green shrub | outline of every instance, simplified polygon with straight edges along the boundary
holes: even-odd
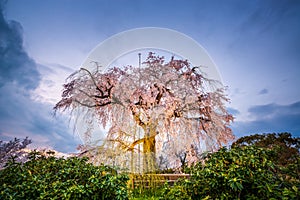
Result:
[[[282,176],[282,169],[275,165],[271,159],[275,152],[270,150],[252,146],[248,146],[243,148],[238,147],[227,150],[226,148],[222,148],[217,152],[207,155],[205,164],[203,165],[199,163],[192,168],[192,175],[190,180],[185,180],[180,182],[174,187],[166,187],[163,193],[163,196],[170,196],[167,198],[171,199],[172,194],[174,199],[181,195],[187,200],[186,194],[192,199],[299,199],[299,193],[298,189],[300,185],[300,181],[296,177],[292,177],[290,172],[288,176]]]
[[[123,174],[119,174],[113,169],[106,166],[94,166],[88,163],[86,158],[78,158],[74,157],[66,159],[51,157],[46,158],[37,154],[32,154],[31,160],[23,164],[10,162],[6,168],[0,171],[1,180],[0,181],[0,199],[82,199],[128,199],[127,186],[128,176]]]
[[[172,187],[168,186],[170,185],[165,185],[164,189],[162,193],[162,197],[160,197],[160,200],[191,200],[191,196],[187,193],[189,191],[183,186],[185,185],[180,184],[176,184]]]

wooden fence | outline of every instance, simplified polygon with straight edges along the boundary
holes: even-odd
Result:
[[[138,187],[142,187],[147,188],[161,186],[167,183],[170,185],[172,185],[180,179],[189,179],[191,175],[189,174],[132,174],[130,180],[130,185],[133,189]]]

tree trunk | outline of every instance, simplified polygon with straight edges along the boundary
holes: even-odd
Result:
[[[156,169],[156,157],[155,152],[156,154],[155,141],[156,131],[152,127],[148,127],[147,132],[145,132],[145,136],[143,144],[143,172],[145,173],[154,172]]]

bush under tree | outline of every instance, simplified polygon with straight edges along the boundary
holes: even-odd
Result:
[[[57,158],[52,156],[46,157],[41,155],[36,151],[30,154],[30,160],[24,164],[15,162],[10,162],[6,168],[0,171],[0,199],[54,199],[128,199],[127,186],[128,176],[123,174],[119,174],[113,169],[104,165],[100,166],[95,166],[87,162],[87,158],[82,158],[72,157],[67,159],[61,158]]]
[[[276,152],[272,150],[264,148],[260,148],[255,146],[246,146],[242,148],[237,147],[230,149],[223,148],[216,152],[207,155],[205,164],[197,163],[192,169],[192,175],[190,180],[184,180],[178,183],[173,187],[166,186],[161,199],[181,199],[182,196],[185,199],[299,199],[299,193],[300,181],[297,175],[290,173],[288,176],[284,175],[283,170],[289,171],[295,169],[291,168],[281,167],[275,164],[272,159]],[[294,168],[300,167],[298,158],[298,163],[294,165]]]

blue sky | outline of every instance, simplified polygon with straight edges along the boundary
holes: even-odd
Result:
[[[134,28],[147,27],[159,27],[172,29],[187,35],[195,40],[205,48],[217,65],[224,82],[228,87],[228,92],[231,102],[228,106],[236,118],[232,127],[236,136],[241,136],[256,133],[289,131],[295,136],[300,136],[300,66],[300,1],[284,0],[245,1],[235,0],[209,0],[205,1],[199,0],[190,1],[166,0],[161,1],[131,0],[29,0],[23,1],[15,0],[1,1],[0,31],[0,140],[8,140],[14,137],[23,137],[28,136],[34,141],[34,145],[51,147],[64,152],[76,151],[76,146],[81,142],[68,124],[68,119],[64,116],[52,117],[52,107],[58,100],[65,78],[80,66],[94,47],[112,35]]]

